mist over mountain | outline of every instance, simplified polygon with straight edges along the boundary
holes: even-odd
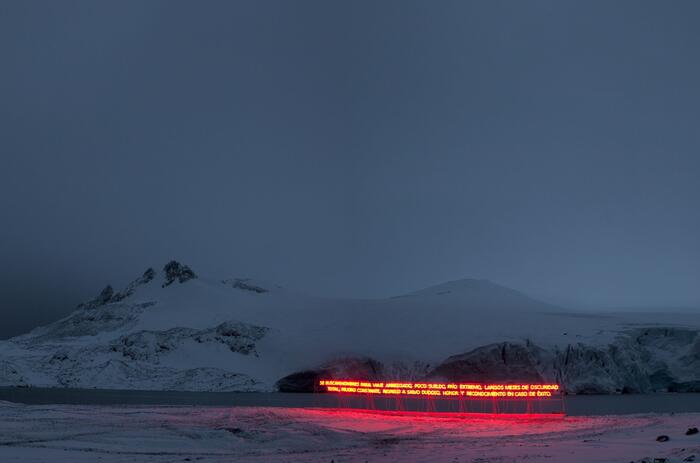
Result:
[[[202,5],[179,1],[77,2],[5,1],[0,16],[0,157],[0,298],[1,336],[15,335],[62,315],[109,281],[119,287],[131,280],[133,271],[178,256],[194,268],[259,277],[308,293],[331,297],[388,297],[465,276],[489,279],[558,305],[590,309],[619,306],[700,307],[700,213],[700,158],[696,122],[700,117],[700,37],[694,20],[700,13],[695,1],[667,8],[658,2],[543,3],[449,2],[437,6],[406,0],[400,9],[391,2],[215,2]]]

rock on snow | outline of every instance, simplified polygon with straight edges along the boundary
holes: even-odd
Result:
[[[516,291],[484,280],[458,280],[390,299],[333,299],[310,296],[247,278],[210,279],[197,274],[188,266],[171,260],[160,272],[150,268],[119,292],[107,285],[94,299],[80,305],[69,316],[23,335],[0,343],[0,385],[230,391],[274,390],[309,391],[318,378],[326,375],[400,379],[440,379],[458,381],[559,381],[569,393],[598,393],[700,390],[700,313],[579,313],[542,303]]]

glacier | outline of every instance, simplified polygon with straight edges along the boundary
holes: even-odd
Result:
[[[202,391],[312,391],[317,379],[327,375],[416,380],[426,378],[456,381],[558,381],[568,393],[614,393],[667,391],[700,392],[700,312],[579,312],[547,304],[487,280],[457,280],[396,297],[383,299],[348,299],[317,297],[248,278],[208,278],[173,260],[159,270],[150,268],[118,292],[108,285],[95,298],[80,305],[67,317],[0,343],[0,386],[25,386]]]

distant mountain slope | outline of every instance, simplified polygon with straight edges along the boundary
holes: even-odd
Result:
[[[305,390],[321,375],[351,375],[399,378],[504,379],[520,380],[523,376],[562,381],[571,392],[604,392],[700,388],[700,315],[692,313],[676,314],[651,313],[597,314],[568,312],[486,280],[458,280],[393,298],[368,300],[320,298],[297,293],[275,285],[243,278],[210,279],[173,260],[160,270],[149,269],[121,290],[105,287],[95,298],[80,305],[67,317],[0,344],[0,385],[191,390]]]
[[[420,290],[396,297],[401,298],[418,298],[443,299],[456,302],[461,301],[470,306],[479,306],[483,308],[518,309],[553,310],[558,308],[531,298],[520,292],[484,279],[462,279],[431,286]]]

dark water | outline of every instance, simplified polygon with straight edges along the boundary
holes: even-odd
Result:
[[[340,399],[332,394],[243,393],[108,390],[86,389],[15,388],[0,388],[0,400],[29,404],[125,405],[181,405],[204,406],[254,406],[277,407],[347,407],[364,408],[368,406],[386,410],[397,410],[395,399],[377,398],[370,403],[360,397]],[[661,393],[657,394],[582,396],[565,396],[563,404],[566,414],[575,416],[643,413],[677,413],[700,412],[700,394]],[[460,411],[457,401],[437,400],[430,404],[420,400],[412,402],[404,400],[398,405],[402,410],[449,411]],[[516,412],[525,411],[512,404],[495,404],[489,401],[474,401],[465,411],[491,411]],[[561,406],[558,402],[538,404],[532,411],[554,412]]]

